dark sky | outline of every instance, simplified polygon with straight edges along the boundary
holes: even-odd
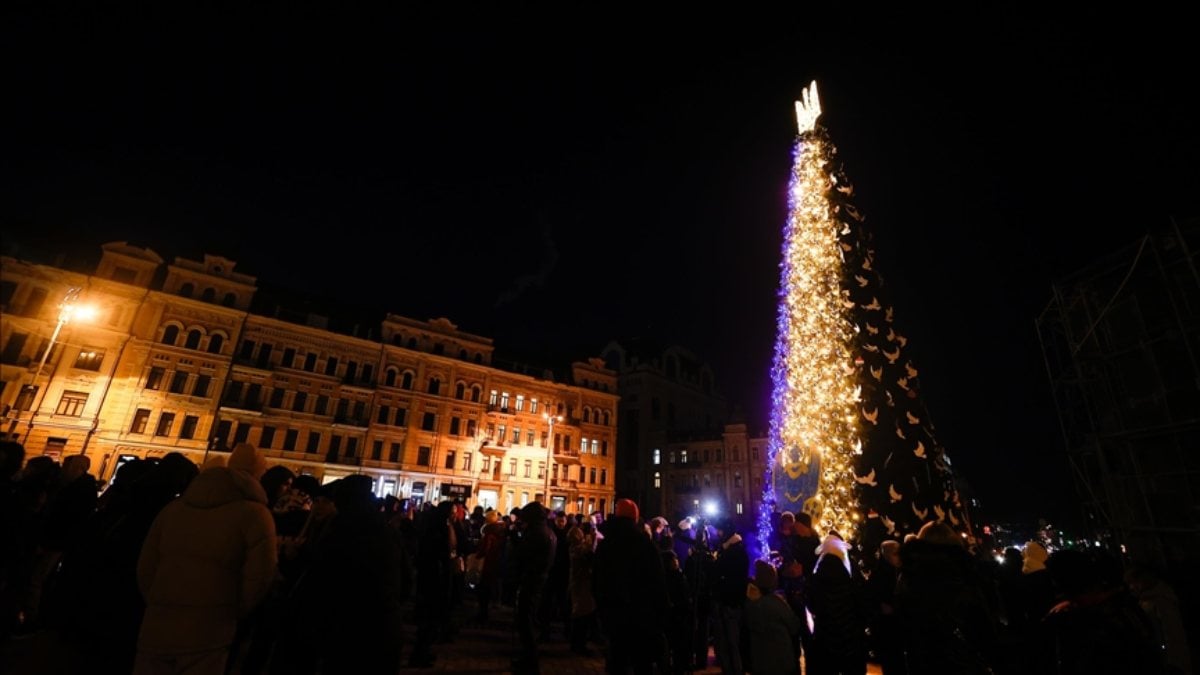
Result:
[[[713,364],[722,388],[756,418],[765,418],[781,239],[794,128],[792,102],[811,79],[818,79],[828,127],[878,243],[877,265],[888,284],[942,442],[992,516],[1071,518],[1069,484],[1035,328],[1053,280],[1177,217],[1197,216],[1197,78],[1184,16],[1089,13],[1070,16],[904,12],[735,14],[726,8],[657,14],[595,6],[578,16],[512,4],[502,12],[457,4],[439,15],[388,11],[342,14],[278,7],[219,15],[200,10],[54,9],[33,3],[4,23],[7,129],[0,200],[5,244],[93,256],[105,240],[148,244],[166,258],[221,253],[264,282],[419,318],[446,316],[465,329],[494,337],[502,353],[552,364],[596,354],[611,337],[644,336],[685,344]]]

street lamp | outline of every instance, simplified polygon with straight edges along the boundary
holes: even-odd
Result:
[[[547,412],[542,415],[549,425],[547,445],[546,460],[544,471],[544,475],[545,485],[543,494],[545,501],[544,507],[549,511],[551,502],[550,495],[550,468],[552,461],[552,453],[555,443],[555,439],[553,430],[555,423],[559,422],[563,419],[561,415],[552,415]]]
[[[64,325],[74,318],[88,320],[95,315],[95,308],[89,305],[77,306],[82,287],[70,287],[59,306],[60,310],[55,328],[43,353],[29,386],[34,387]],[[23,442],[27,441],[34,424],[34,420],[47,393],[54,374],[53,368],[47,379],[46,389],[32,407],[32,410]]]

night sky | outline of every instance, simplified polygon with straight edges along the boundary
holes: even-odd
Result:
[[[400,11],[335,15],[283,6],[218,15],[197,10],[29,9],[4,22],[7,117],[0,202],[5,253],[44,251],[94,259],[102,242],[120,240],[149,245],[165,258],[221,254],[264,283],[417,318],[447,317],[466,330],[494,337],[501,357],[553,366],[597,354],[610,339],[637,336],[686,345],[714,366],[720,387],[756,421],[766,420],[781,237],[795,128],[792,103],[810,79],[819,81],[824,115],[877,244],[877,267],[891,289],[897,324],[906,335],[940,439],[992,518],[1073,518],[1070,484],[1034,323],[1055,280],[1175,219],[1198,216],[1197,78],[1183,16],[1089,13],[1070,16],[899,12],[882,14],[736,13],[695,8],[671,14],[593,6],[578,16],[514,5],[501,12],[460,5],[441,15]]]

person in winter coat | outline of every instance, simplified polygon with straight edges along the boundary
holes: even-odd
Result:
[[[858,573],[849,558],[849,545],[836,533],[829,533],[815,551],[819,554],[809,586],[808,603],[813,623],[811,649],[807,650],[806,661],[810,672],[824,674],[861,674],[866,672],[866,647],[865,630],[867,621],[863,591]]]
[[[507,538],[507,527],[500,519],[498,510],[490,509],[484,514],[484,524],[481,529],[481,537],[479,546],[475,554],[483,559],[477,587],[478,609],[477,621],[485,624],[489,619],[489,609],[498,594],[502,560]]]
[[[516,611],[515,620],[520,641],[520,653],[513,663],[513,673],[529,675],[537,675],[539,670],[537,648],[535,638],[536,616],[550,571],[554,562],[557,543],[555,535],[548,525],[545,508],[538,502],[529,502],[520,511],[521,537],[514,551],[514,571],[516,575]]]
[[[585,521],[582,526],[578,525],[570,528],[567,533],[569,548],[569,563],[568,592],[570,603],[570,627],[569,636],[572,652],[582,655],[588,655],[587,642],[596,615],[596,602],[593,592],[594,537],[590,521]]]
[[[200,473],[189,485],[181,497],[166,505],[155,519],[141,549],[137,569],[138,585],[147,603],[139,635],[134,673],[223,673],[239,620],[254,610],[265,597],[275,577],[277,561],[274,520],[266,505],[266,495],[258,480],[266,465],[251,445],[239,444],[231,454],[227,467],[214,467]]]
[[[665,649],[664,625],[669,603],[660,554],[650,537],[638,522],[639,514],[636,503],[628,499],[621,499],[616,503],[613,517],[605,523],[604,538],[597,544],[593,571],[598,612],[602,629],[609,640],[606,668],[607,673],[622,674],[632,669],[635,674],[649,673]]]
[[[774,567],[766,561],[756,560],[755,565],[755,576],[748,583],[742,617],[750,649],[748,669],[755,675],[800,675],[799,656],[796,649],[801,628],[801,620],[777,592],[778,576]]]

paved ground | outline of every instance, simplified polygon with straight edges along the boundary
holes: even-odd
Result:
[[[468,598],[457,613],[460,628],[454,642],[435,644],[436,660],[433,667],[423,669],[403,668],[398,675],[433,673],[495,674],[511,672],[510,664],[517,651],[517,638],[513,626],[513,609],[501,606],[493,607],[491,620],[484,626],[463,619],[474,615],[474,601]],[[50,675],[80,673],[80,663],[69,658],[69,650],[56,643],[53,635],[42,633],[0,645],[0,673]],[[604,674],[604,661],[601,650],[594,644],[590,645],[592,656],[584,657],[570,652],[568,643],[561,639],[553,639],[540,644],[540,671],[544,675]],[[415,637],[415,628],[410,622],[406,627],[402,654],[406,660],[410,653]],[[106,672],[103,655],[92,655],[86,662],[86,672]],[[694,672],[698,675],[717,675],[720,671],[710,650],[708,669]],[[870,666],[868,674],[879,674],[878,667]]]

